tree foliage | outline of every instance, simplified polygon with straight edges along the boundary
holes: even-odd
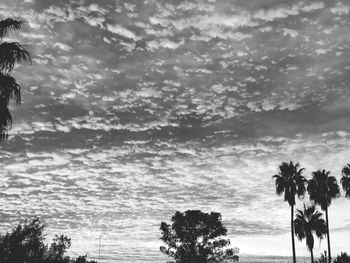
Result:
[[[26,61],[31,60],[30,54],[22,45],[17,42],[4,42],[0,44],[0,140],[7,139],[8,131],[11,127],[12,123],[12,117],[8,107],[10,100],[14,99],[17,105],[21,103],[21,98],[20,85],[16,81],[11,75],[11,71],[12,72],[16,63],[20,63]],[[22,29],[23,21],[19,21],[8,18],[8,19],[0,21],[0,39],[2,39],[5,35],[11,31],[18,30]]]
[[[309,250],[311,254],[311,262],[313,262],[313,258],[314,238],[313,234],[315,233],[318,238],[322,239],[327,232],[327,226],[325,220],[321,218],[323,214],[315,209],[315,206],[307,207],[304,204],[304,210],[297,210],[296,219],[294,220],[295,232],[296,235],[300,241],[306,238],[306,243]]]
[[[342,252],[340,256],[339,254],[336,259],[335,258],[334,263],[350,263],[350,255],[346,254],[348,253]]]
[[[321,257],[317,260],[316,259],[315,263],[327,263],[328,261],[327,251],[323,251],[325,252],[321,253]]]
[[[332,199],[336,198],[340,196],[340,189],[337,182],[336,178],[334,176],[330,176],[330,172],[325,170],[319,170],[312,173],[313,177],[310,181],[309,179],[307,190],[310,196],[310,200],[314,201],[316,204],[321,206],[321,209],[325,211],[331,204]]]
[[[222,225],[220,213],[204,213],[199,210],[188,210],[182,213],[178,211],[175,214],[171,219],[172,223],[171,225],[164,222],[161,223],[160,229],[162,233],[161,240],[167,245],[160,247],[161,252],[173,258],[176,263],[211,263],[222,262],[225,260],[229,260],[238,261],[238,248],[229,249],[230,241],[220,237],[226,235],[227,229]]]
[[[302,197],[304,196],[306,190],[306,186],[307,180],[302,174],[305,168],[300,168],[299,162],[295,164],[292,162],[288,163],[284,161],[279,167],[279,173],[273,176],[274,180],[275,178],[276,194],[281,196],[284,192],[284,201],[288,202],[290,206],[295,206],[295,196]]]
[[[345,196],[349,198],[350,198],[350,164],[347,164],[342,170],[342,176],[341,181],[340,181],[344,191],[345,191]]]
[[[0,236],[0,262],[3,263],[98,263],[94,261],[87,261],[85,256],[81,256],[76,259],[71,259],[66,253],[71,244],[71,239],[64,235],[56,235],[50,246],[45,243],[44,233],[45,225],[41,223],[39,219],[35,219],[28,224],[20,224],[10,232]]]

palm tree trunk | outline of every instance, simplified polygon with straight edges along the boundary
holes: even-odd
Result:
[[[293,259],[293,263],[296,263],[296,257],[295,248],[294,233],[294,226],[293,222],[294,216],[294,207],[292,204],[291,209],[291,227],[292,243]]]
[[[310,250],[311,256],[311,263],[314,263],[313,250],[312,249]]]
[[[329,228],[328,212],[328,206],[325,211],[326,213],[326,217],[327,229],[327,233],[328,249],[328,257],[329,263],[331,263],[331,252],[330,243]]]

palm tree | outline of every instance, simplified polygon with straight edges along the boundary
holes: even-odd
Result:
[[[294,164],[293,162],[288,163],[284,162],[279,166],[279,170],[278,174],[273,176],[275,180],[276,192],[277,195],[282,195],[284,192],[284,201],[288,202],[291,208],[291,229],[292,243],[293,259],[293,263],[296,263],[295,245],[294,236],[294,226],[293,224],[294,214],[295,196],[301,197],[304,196],[306,189],[305,187],[307,180],[302,174],[304,168],[299,169],[300,166],[299,163]]]
[[[345,196],[350,198],[350,164],[347,164],[342,170],[342,175],[343,175],[340,182],[341,182],[343,188],[345,192]]]
[[[31,60],[30,53],[22,46],[17,42],[4,42],[0,44],[0,140],[7,139],[8,131],[11,127],[12,123],[12,118],[8,108],[9,102],[11,99],[15,100],[17,105],[20,104],[21,100],[20,86],[16,81],[10,74],[14,67],[15,63],[24,61]],[[23,25],[23,21],[18,21],[8,18],[8,19],[0,21],[0,39],[2,39],[8,32],[21,29]]]
[[[328,257],[329,263],[331,262],[331,252],[330,243],[329,228],[328,207],[330,206],[332,199],[340,196],[340,190],[336,179],[334,176],[330,176],[330,172],[323,170],[319,170],[312,173],[313,177],[310,181],[309,179],[307,190],[310,196],[310,200],[314,201],[315,204],[320,205],[322,210],[325,211],[326,216],[327,230],[328,253]]]
[[[316,210],[314,205],[307,208],[304,203],[304,211],[297,210],[296,219],[294,220],[295,234],[301,242],[305,237],[306,241],[306,244],[311,254],[311,263],[315,262],[313,256],[314,238],[313,233],[316,233],[316,236],[321,239],[323,238],[327,231],[327,226],[325,220],[321,218],[323,214]]]

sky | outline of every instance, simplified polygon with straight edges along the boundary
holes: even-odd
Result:
[[[350,150],[350,58],[350,5],[349,1],[241,0],[124,0],[2,0],[0,4],[0,19],[14,18],[26,21],[25,29],[10,34],[4,41],[20,41],[32,54],[32,64],[24,63],[15,68],[14,75],[22,87],[23,104],[19,107],[12,105],[13,125],[9,140],[0,144],[0,231],[7,231],[21,220],[39,216],[47,223],[48,234],[68,234],[72,239],[71,255],[87,254],[91,258],[97,258],[100,238],[102,262],[165,262],[166,258],[159,252],[160,222],[169,222],[174,212],[190,209],[220,212],[233,246],[238,246],[245,261],[261,256],[291,256],[290,223],[290,207],[276,194],[272,177],[282,161],[299,162],[305,169],[304,175],[310,178],[313,170],[326,169],[340,181],[342,167],[349,162]],[[350,201],[343,197],[333,201],[329,213],[333,256],[349,249],[350,223]],[[297,241],[297,256],[309,256],[305,243]],[[315,242],[315,257],[327,248],[326,240]],[[299,210],[308,200],[307,196],[296,204]]]

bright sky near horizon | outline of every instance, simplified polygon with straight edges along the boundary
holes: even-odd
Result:
[[[96,258],[98,254],[98,238],[102,237],[101,255],[108,262],[165,262],[159,250],[160,221],[169,221],[175,210],[200,209],[206,212],[215,211],[221,213],[233,245],[240,248],[242,254],[291,256],[290,225],[290,208],[275,192],[272,176],[282,161],[300,162],[309,178],[313,170],[328,169],[339,181],[342,167],[350,160],[350,28],[350,1],[240,0],[125,0],[0,0],[0,20],[9,17],[27,21],[24,30],[10,34],[6,40],[14,39],[27,46],[33,55],[33,65],[23,64],[17,67],[14,74],[23,88],[23,105],[12,108],[14,125],[8,141],[0,143],[0,208],[0,231],[8,230],[22,218],[40,216],[46,221],[50,233],[66,233],[73,238],[72,254],[86,253]],[[350,201],[342,197],[334,202],[330,210],[330,224],[333,255],[350,249]],[[309,256],[305,243],[297,242],[297,256]],[[326,249],[326,241],[315,242],[315,257]]]

